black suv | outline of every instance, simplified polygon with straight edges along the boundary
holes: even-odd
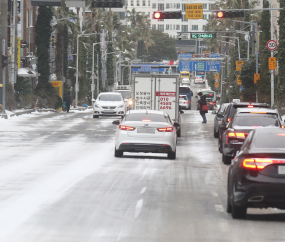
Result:
[[[268,104],[264,103],[258,103],[242,102],[239,102],[235,103],[230,103],[224,113],[224,116],[220,122],[218,129],[219,129],[219,150],[222,154],[222,146],[221,141],[223,133],[227,128],[226,127],[228,123],[229,122],[231,121],[235,113],[237,108],[252,108],[257,107],[266,108],[270,108],[270,106]]]

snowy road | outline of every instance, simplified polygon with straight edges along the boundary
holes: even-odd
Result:
[[[217,147],[217,141],[213,136],[213,114],[207,114],[208,124],[201,124],[202,120],[197,110],[187,111],[182,115],[182,137],[178,139],[177,160],[168,160],[165,155],[134,154],[128,153],[122,158],[114,158],[114,132],[115,126],[111,124],[115,118],[92,119],[91,109],[83,112],[67,113],[38,113],[16,117],[0,122],[0,242],[111,242],[115,241],[138,242],[144,241],[148,242],[231,241],[285,241],[284,225],[285,215],[282,211],[274,209],[262,210],[249,208],[246,220],[235,221],[225,212],[226,194],[227,166],[223,165]]]

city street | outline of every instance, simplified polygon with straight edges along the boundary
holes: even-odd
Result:
[[[182,135],[177,141],[177,160],[168,160],[164,154],[155,154],[125,153],[122,158],[114,158],[114,135],[116,126],[111,123],[116,117],[93,119],[91,109],[66,113],[41,113],[29,114],[0,121],[0,242],[111,242],[115,241],[130,242],[166,242],[213,241],[217,242],[230,241],[285,241],[285,232],[284,228],[285,214],[282,210],[272,209],[248,209],[247,220],[234,220],[226,211],[227,167],[222,162],[222,157],[217,148],[218,140],[213,137],[213,128],[214,116],[211,111],[207,114],[208,124],[202,124],[202,118],[196,108],[196,93],[201,86],[193,87],[192,109],[182,114]]]

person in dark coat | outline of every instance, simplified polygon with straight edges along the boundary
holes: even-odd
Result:
[[[65,98],[66,108],[68,114],[70,108],[71,102],[70,92],[69,91]]]
[[[202,107],[203,105],[207,105],[206,99],[206,95],[203,95],[202,92],[199,92],[198,95],[200,96],[200,100],[198,100],[198,102],[200,105],[200,115],[202,116],[203,120],[202,124],[203,123],[207,123],[206,117],[205,113],[207,113],[207,111],[202,111]]]

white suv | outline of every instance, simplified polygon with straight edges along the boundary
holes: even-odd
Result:
[[[100,116],[119,116],[123,117],[125,115],[126,109],[125,103],[123,98],[121,94],[120,93],[112,92],[103,92],[105,93],[100,93],[96,100],[93,104],[93,118],[97,118]]]

